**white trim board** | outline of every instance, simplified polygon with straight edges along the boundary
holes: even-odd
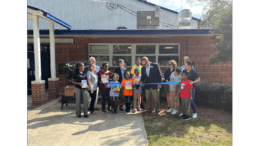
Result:
[[[73,38],[55,38],[55,43],[73,43],[73,41],[74,43]],[[40,43],[50,43],[50,39],[48,38],[40,38]],[[33,38],[27,38],[27,43],[33,43]]]

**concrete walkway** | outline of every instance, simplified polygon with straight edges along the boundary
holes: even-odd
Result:
[[[144,125],[143,120],[141,113],[127,113],[120,111],[116,114],[110,113],[104,113],[100,111],[95,115],[91,115],[87,118],[83,118],[83,112],[81,118],[77,118],[75,114],[75,104],[72,103],[64,106],[63,110],[60,109],[61,103],[58,102],[60,98],[59,98],[33,110],[28,110],[28,120],[27,124],[28,132],[28,145],[31,146],[37,145],[46,146],[82,146],[84,145],[89,146],[96,145],[94,146],[103,145],[137,145],[139,146],[144,145],[148,145],[147,136]],[[101,105],[98,105],[98,108],[101,109]]]

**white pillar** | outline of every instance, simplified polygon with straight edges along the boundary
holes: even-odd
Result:
[[[37,15],[33,15],[33,29],[34,45],[34,51],[35,67],[35,81],[41,81],[41,56],[40,52],[41,54],[40,47],[40,42],[39,25],[39,17]]]
[[[53,22],[49,22],[49,27],[50,43],[50,52],[51,68],[51,78],[56,78],[56,68],[55,63],[56,65],[55,60],[55,41],[54,28],[54,24]]]

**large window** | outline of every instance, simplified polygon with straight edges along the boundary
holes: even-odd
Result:
[[[148,57],[151,62],[157,63],[161,67],[166,67],[169,60],[175,60],[179,66],[180,45],[175,43],[176,44],[162,44],[164,43],[157,44],[153,43],[147,44],[119,44],[109,43],[105,44],[89,44],[89,57],[93,56],[94,58],[95,56],[98,65],[100,65],[104,62],[109,62],[110,66],[118,66],[118,60],[122,58],[125,62],[125,67],[130,67],[134,65],[137,57],[141,58],[145,56]]]
[[[89,57],[95,57],[96,60],[96,64],[100,66],[103,64],[101,63],[108,62],[109,62],[109,46],[107,45],[90,45],[89,53]]]
[[[167,66],[168,61],[170,60],[174,60],[176,61],[178,66],[179,66],[179,45],[166,45],[162,44],[164,45],[159,45],[158,63],[159,66]]]

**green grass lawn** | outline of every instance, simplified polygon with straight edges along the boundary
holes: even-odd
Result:
[[[180,145],[210,145],[208,146],[217,145],[232,145],[232,122],[225,123],[223,122],[214,120],[207,117],[199,117],[196,119],[192,119],[188,121],[184,121],[180,118],[165,114],[160,116],[151,115],[147,115],[143,114],[144,122],[146,130],[148,137],[149,145],[153,146]]]

